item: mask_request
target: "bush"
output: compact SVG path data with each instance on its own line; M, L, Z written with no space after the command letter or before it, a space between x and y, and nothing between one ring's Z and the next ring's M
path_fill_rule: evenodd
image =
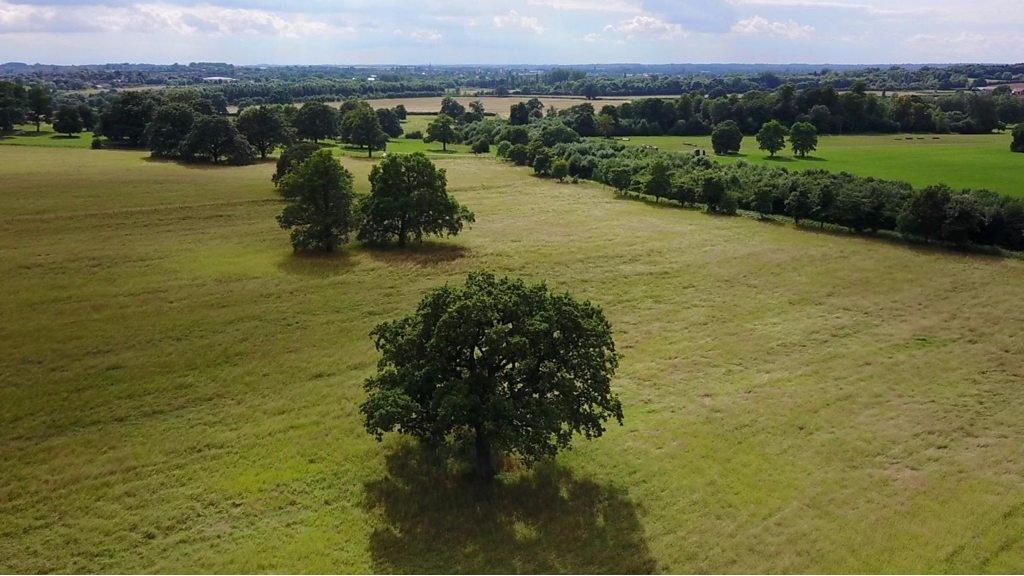
M404 138L408 139L417 140L422 140L423 136L422 132L417 130L418 131L412 131L405 134Z
M512 147L512 144L507 140L503 140L498 144L497 151L497 155L502 158L508 158Z
M1013 138L1011 145L1011 151L1019 153L1024 153L1024 122L1017 124L1012 132Z
M561 182L565 180L569 173L569 162L564 159L560 158L553 162L550 172L552 176Z
M516 144L510 149L508 157L512 162L519 166L524 166L528 163L529 153L527 147L521 144Z
M98 136L93 136L91 143L91 148L95 150L103 148L103 144L101 138Z
M481 139L473 143L471 147L471 151L475 154L482 154L490 152L490 147L489 143L485 140Z

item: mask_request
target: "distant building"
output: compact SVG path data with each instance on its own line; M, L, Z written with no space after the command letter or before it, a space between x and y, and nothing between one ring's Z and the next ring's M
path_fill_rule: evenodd
M236 81L236 79L229 77L215 76L201 78L203 82L212 83L228 83Z

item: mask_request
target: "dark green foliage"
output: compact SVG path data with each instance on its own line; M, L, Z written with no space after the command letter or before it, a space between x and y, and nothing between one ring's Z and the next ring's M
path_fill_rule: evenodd
M382 130L377 113L365 102L361 102L356 107L345 114L342 121L342 131L344 139L348 142L367 149L368 156L372 157L373 149L385 149L389 136Z
M424 138L422 132L417 130L418 131L412 131L405 134L404 136L406 139L419 140Z
M347 241L352 225L351 209L353 196L352 176L332 155L329 150L319 150L282 177L279 182L281 193L289 202L278 219L280 227L291 230L291 242L294 250L332 251Z
M503 158L508 158L513 144L506 140L502 140L498 145L496 152L498 157Z
M270 152L279 146L287 144L292 140L292 134L285 118L279 108L271 106L258 106L247 108L240 113L235 125L237 129L256 150L262 158L266 158Z
M946 215L946 209L953 192L947 185L936 185L927 187L913 194L904 208L899 221L899 228L902 233L922 237L926 239L938 239L941 234L942 228Z
M738 125L735 121L727 120L718 124L714 129L711 136L713 152L720 155L738 153L741 147L743 135Z
M308 102L300 108L294 119L294 127L299 138L316 142L320 140L334 138L339 134L339 123L338 112L333 108L321 102Z
M534 155L532 166L535 174L542 176L548 175L552 162L552 158L547 149L542 149Z
M442 99L439 113L450 117L457 120L461 119L466 112L465 107L454 98L450 97L446 97Z
M642 189L643 193L654 197L658 200L663 197L667 197L671 195L673 188L672 182L673 176L670 165L665 161L660 158L651 163L642 179Z
M112 141L129 146L140 146L145 142L147 125L152 120L158 103L151 95L141 92L124 92L118 94L107 106L100 116L99 133Z
M15 124L22 122L27 112L28 106L27 92L21 84L12 82L0 81L0 131L8 131L13 130Z
M512 125L525 125L529 123L531 119L531 111L524 102L519 102L510 107L509 123Z
M411 435L430 445L473 441L477 476L488 481L497 473L493 458L496 453L517 455L527 465L568 447L576 433L589 439L602 436L607 420L623 421L622 405L610 387L618 362L610 326L599 307L564 294L552 294L544 284L533 285L483 272L470 274L463 286L445 286L429 291L412 315L378 325L371 334L381 355L377 374L364 383L368 397L361 407L367 431L379 439L390 431Z
M802 157L806 156L809 152L816 150L818 142L818 137L817 130L813 124L806 122L799 122L792 125L790 129L790 140L793 151L798 155Z
M316 152L321 149L321 145L310 142L299 142L294 144L287 146L277 160L275 174L271 177L274 184L279 186L282 178L308 159Z
M95 150L103 148L103 144L101 138L98 136L94 136L91 142L90 147Z
M149 148L154 156L161 157L175 157L182 153L182 145L192 128L195 121L195 115L189 106L176 103L161 106L157 108L152 119L146 127L146 137Z
M516 144L510 149L508 157L512 162L519 166L525 166L529 159L529 152L527 146L520 144Z
M380 108L376 112L381 129L391 138L397 138L402 135L404 130L401 125L401 120L393 109Z
M1012 133L1013 139L1011 145L1011 151L1020 153L1024 153L1024 122L1023 122L1016 125Z
M372 169L370 175L371 193L359 199L359 212L362 219L357 238L364 243L385 244L395 238L399 246L405 246L410 238L420 241L427 235L454 236L462 230L464 223L474 221L474 214L447 195L445 170L437 168L422 152L408 155L389 155Z
M772 157L779 151L785 148L786 142L787 130L781 123L776 120L771 120L763 125L756 136L760 149L768 151Z
M407 110L403 104L398 104L400 105L395 106L392 110L397 118L401 121L405 121L408 115Z
M461 138L458 127L454 118L445 114L440 114L427 126L427 137L423 140L428 143L436 141L441 142L446 152L448 143L457 143Z
M40 131L41 123L48 121L53 113L52 104L52 98L48 90L44 87L40 85L34 85L27 90L27 105L28 119L35 125L36 133Z
M812 217L814 208L813 199L809 184L802 180L797 180L793 182L789 195L786 199L786 212L793 218L795 223L799 224L801 220Z
M219 162L223 159L229 163L237 165L251 163L256 153L244 137L238 132L228 119L220 116L200 116L195 121L191 129L181 145L179 154L185 159L203 159L215 163Z
M475 154L481 154L490 152L490 145L486 139L481 139L474 142L471 147L471 151Z
M710 173L706 173L701 180L700 201L706 205L709 212L729 214L735 211L735 207L730 211L730 202L734 202L734 200L729 200L725 180L720 174Z
M557 158L552 164L550 172L551 176L559 181L564 181L569 174L569 162L563 158Z
M53 130L58 133L65 134L69 137L82 131L83 127L80 114L77 107L66 105L59 107L54 116L53 123Z

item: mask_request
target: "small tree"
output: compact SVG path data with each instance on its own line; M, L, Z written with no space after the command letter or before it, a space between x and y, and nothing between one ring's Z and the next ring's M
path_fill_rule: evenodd
M191 130L196 118L192 110L188 105L177 103L171 103L157 108L153 118L146 127L146 140L153 156L160 157L174 157L180 155L182 145Z
M339 124L338 113L332 107L320 102L308 102L303 105L296 114L294 121L294 126L297 134L300 138L317 142L322 139L334 138L339 133Z
M82 131L83 127L80 114L77 107L66 105L59 107L56 113L53 122L53 127L54 131L61 134L65 134L69 137Z
M529 151L526 145L520 144L516 144L510 149L508 157L513 163L519 166L524 166L527 164L529 157Z
M52 112L52 99L49 91L40 85L34 85L28 89L27 95L28 109L28 117L31 122L35 124L36 132L40 132L40 127L42 123L50 119Z
M817 130L814 125L807 122L798 122L791 127L790 132L790 140L793 151L800 157L804 157L810 152L816 150L818 142L818 137Z
M597 130L599 134L606 138L611 138L617 133L617 122L615 118L609 114L602 113L596 117Z
M542 148L534 155L533 168L535 174L542 176L547 176L551 168L552 160L551 156L546 148Z
M559 158L552 163L550 172L552 177L557 179L559 182L563 182L569 173L569 162L563 158Z
M311 157L316 152L321 149L320 145L310 142L298 142L285 148L277 160L275 173L272 177L272 182L279 187L282 178Z
M473 143L471 150L474 154L484 154L490 152L490 145L486 139L482 138Z
M368 157L372 157L372 152L375 148L382 149L387 146L388 136L382 129L376 112L365 101L359 106L345 114L343 121L343 131L348 141L361 147L367 147Z
M283 196L290 201L278 218L279 226L291 230L291 241L294 250L309 250L332 251L338 246L346 242L352 225L351 208L353 194L352 175L334 158L329 150L319 150L280 179L280 188Z
M761 129L756 136L760 149L768 151L773 158L777 152L785 148L787 132L786 128L778 120L772 120L762 125Z
M498 157L503 158L508 158L513 144L506 140L502 140L498 145L496 152Z
M727 120L716 125L711 135L713 151L719 155L738 153L741 148L743 138L743 134L735 121Z
M447 144L458 142L459 138L459 134L456 123L453 117L442 113L435 118L427 127L427 136L423 141L428 142L438 141L442 143L444 151L447 151Z
M381 129L391 138L397 138L402 135L404 131L401 125L401 120L393 109L380 108L376 112Z
M631 169L627 166L620 165L610 168L607 174L606 180L620 195L630 188L633 180L633 174Z
M659 202L661 197L666 197L670 196L672 188L672 173L671 166L665 161L660 158L651 163L647 170L642 182L643 193L656 198Z
M402 104L397 104L392 110L400 121L406 121L408 114L406 107Z
M618 362L610 326L599 307L566 294L552 294L547 287L478 272L470 274L463 286L444 286L428 292L412 315L378 325L371 334L381 355L377 374L364 382L367 398L361 407L367 431L379 440L389 431L408 434L430 444L473 442L477 477L490 482L497 473L493 458L496 452L516 454L528 465L568 447L576 433L592 439L603 435L607 420L623 421L622 405L610 387Z
M261 158L266 158L270 152L279 146L289 143L292 137L289 129L280 111L272 107L266 106L248 107L240 113L236 123L236 128L258 152Z
M800 181L795 182L789 195L786 201L786 210L798 226L801 220L811 217L814 211L814 199L808 186Z
M1013 139L1011 145L1011 151L1019 153L1024 153L1024 122L1019 122L1014 128L1012 134Z
M252 150L248 143L238 132L227 118L216 116L208 116L204 115L197 118L180 147L181 155L186 158L203 158L215 163L226 157L232 164L246 163L246 150L251 161Z
M446 97L442 99L440 110L440 114L446 115L454 119L459 119L464 115L466 111L465 107L454 98L452 97Z
M363 219L357 238L364 243L385 244L395 237L399 246L405 246L410 237L420 242L425 235L454 236L460 232L465 222L474 222L474 214L448 195L446 188L446 175L444 169L438 169L422 152L408 155L390 155L372 168L370 175L371 193L359 199L359 212Z

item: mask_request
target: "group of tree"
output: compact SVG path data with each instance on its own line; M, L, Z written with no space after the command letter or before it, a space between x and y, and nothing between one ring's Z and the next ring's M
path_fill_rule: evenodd
M575 130L583 136L709 135L721 124L729 123L744 134L755 135L763 125L774 120L787 127L800 123L812 124L818 132L827 134L878 132L986 133L1010 124L1024 121L1024 101L1014 94L966 92L934 97L911 95L888 96L867 92L862 82L842 92L829 85L798 90L791 85L783 85L770 92L758 91L711 98L700 94L685 94L675 99L655 98L637 100L619 105L605 105L598 112L588 103L556 112ZM513 106L510 124L527 124L541 115L538 100L532 109L522 102Z
M347 242L351 233L355 230L357 239L365 244L380 245L396 242L398 246L404 246L411 240L419 242L426 236L453 236L459 234L465 224L474 222L474 214L448 195L445 170L437 168L423 153L389 155L373 167L369 177L371 189L369 194L358 198L354 196L352 176L328 150L320 149L316 144L300 143L287 148L280 158L274 180L287 204L278 221L281 227L291 231L291 239L294 250L332 251Z
M0 131L11 131L17 124L28 122L34 125L36 132L40 132L44 123L51 123L54 131L59 134L64 134L70 137L81 132L93 129L96 118L92 107L84 101L64 97L57 99L48 87L38 84L27 86L13 82L0 81Z
M763 214L788 216L799 222L808 220L867 233L889 231L913 238L956 244L992 245L1013 250L1024 250L1024 201L985 190L954 190L940 185L919 191L904 183L817 170L788 171L783 168L751 165L746 163L720 164L701 154L667 153L650 147L628 146L614 140L581 138L556 117L546 117L527 126L504 126L489 132L497 144L498 155L519 165L532 166L538 174L555 175L555 166L566 169L568 177L601 181L621 192L677 201L685 206L703 204L709 212L729 214L741 209ZM767 123L759 133L759 144L769 152L781 149L787 137L796 154L806 154L815 148L817 135L813 125L797 123L787 131L784 126ZM731 130L729 148L738 149L737 130Z
M785 148L787 136L794 153L802 157L817 149L818 139L817 130L813 124L806 122L797 122L788 129L776 120L771 120L763 125L756 135L756 139L760 149L764 150L774 157L776 153ZM716 148L715 153L722 153ZM716 126L715 133L720 129ZM712 137L714 142L714 132Z

